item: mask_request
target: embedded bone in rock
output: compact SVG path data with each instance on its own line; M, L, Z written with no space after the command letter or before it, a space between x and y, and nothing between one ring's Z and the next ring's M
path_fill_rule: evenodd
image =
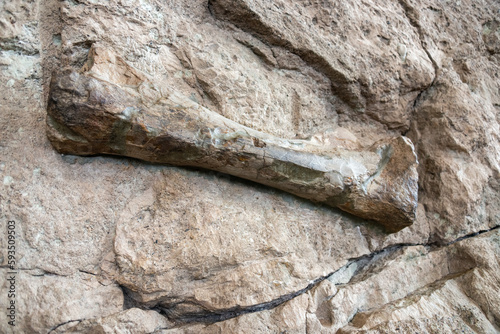
M307 140L288 140L275 137L238 124L174 92L165 92L148 81L145 75L130 67L121 59L102 48L92 48L89 60L80 73L70 70L62 71L53 77L48 108L48 136L56 150L65 154L86 155L107 154L131 157L151 162L183 166L201 167L233 175L286 191L297 196L338 208L360 217L373 220L385 226L387 231L394 232L412 224L417 206L418 175L416 169L418 163L411 141L403 136L377 143L367 150L347 150L337 147L324 147Z

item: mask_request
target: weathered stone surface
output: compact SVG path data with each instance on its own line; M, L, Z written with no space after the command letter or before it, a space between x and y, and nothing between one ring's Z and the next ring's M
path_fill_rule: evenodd
M115 314L123 309L123 292L116 284L103 284L93 275L82 272L78 272L70 276L61 276L39 270L19 271L16 277L15 291L18 295L15 299L17 312L14 327L8 325L5 311L0 314L0 319L4 332L21 333L43 333L58 329L63 326L70 327L84 320ZM3 310L7 309L10 298L7 299L8 282L4 279L1 286L2 298L0 304ZM0 272L3 278L11 277L10 270L2 268Z
M487 26L498 14L499 4L494 1L483 1L479 3L468 1L443 5L429 1L421 2L405 1L410 15L418 27L429 54L438 66L439 72L432 87L425 91L415 103L415 117L408 136L416 143L421 168L420 189L426 195L420 199L427 209L427 216L432 227L434 238L448 241L454 239L457 234L466 234L498 225L500 214L498 207L498 181L500 177L499 103L500 73L498 54L490 52L495 43ZM475 13L463 16L462 12Z
M55 74L52 81L48 106L48 136L54 146L60 153L82 155L110 154L132 157L156 163L166 163L179 166L201 167L223 172L274 187L313 201L337 207L360 217L377 221L391 231L397 231L413 223L416 214L418 175L416 169L418 164L412 143L407 138L401 137L379 142L369 149L362 151L347 150L340 146L317 145L313 141L281 139L238 124L197 104L167 87L157 86L143 74L134 69L108 49L93 45L90 51L88 60L80 72L68 71Z
M392 128L408 129L409 125L409 111L414 100L420 92L431 84L435 70L420 42L418 32L413 29L411 21L407 20L402 7L397 1L374 5L348 2L344 3L327 2L315 3L301 3L291 6L288 1L274 1L271 5L264 1L240 0L209 0L209 8L218 19L229 21L237 27L257 36L272 46L279 47L299 56L305 63L326 76L332 85L332 92L343 102L358 112L362 112Z
M500 269L497 257L500 239L500 230L491 232L436 249L420 246L409 246L380 253L371 258L366 257L352 263L320 284L308 293L272 310L242 316L211 325L201 325L161 331L161 333L245 333L251 331L257 333L279 332L285 330L291 333L411 333L417 330L424 333L498 333L498 306L500 299L498 294L484 292L498 287ZM477 262L478 257L485 260Z
M498 1L351 1L347 2L235 1L192 1L32 1L14 0L0 4L0 227L8 220L17 221L18 327L25 333L47 333L58 325L57 332L256 333L284 332L413 333L499 332L498 276L500 203L499 74ZM92 44L104 44L159 87L171 87L194 102L240 124L282 138L309 140L321 146L340 145L352 151L404 135L414 143L419 162L419 202L414 224L391 235L366 220L254 183L204 170L155 165L126 158L57 155L46 135L46 109L52 72L63 68L82 69ZM6 267L6 233L0 233L0 265ZM0 304L5 303L7 292L2 268ZM17 333L1 317L0 332ZM191 324L171 323L164 315L180 320L192 320ZM264 35L256 29L258 22L267 29ZM238 15L249 18L245 23L234 19ZM159 308L146 309L152 301Z
M153 311L146 311L136 308L132 308L127 310L119 312L103 317L98 317L81 321L77 324L71 324L65 328L58 328L52 332L55 333L97 333L101 334L116 333L144 334L157 332L163 329L167 329L174 326L164 317L157 312Z

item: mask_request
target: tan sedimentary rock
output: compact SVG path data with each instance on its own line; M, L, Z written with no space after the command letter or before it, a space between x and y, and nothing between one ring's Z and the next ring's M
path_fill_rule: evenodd
M393 232L410 225L414 221L417 204L418 175L416 170L418 163L411 140L403 137L396 138L377 143L367 150L347 150L340 147L325 147L306 140L288 140L275 137L241 125L203 107L183 96L164 87L157 87L142 74L132 68L106 48L94 46L90 51L89 59L80 72L70 71L55 74L50 92L47 121L49 138L59 153L83 155L110 154L132 157L156 163L165 163L180 166L200 167L227 173L277 188L307 199L337 207L360 217L377 221Z
M297 1L283 0L108 0L13 0L0 2L0 228L11 219L16 220L17 308L16 328L9 326L6 312L0 312L0 333L283 333L500 333L499 257L500 187L500 32L498 0ZM143 162L114 156L79 156L58 154L45 134L50 78L56 69L69 68L78 73L86 61L90 47L100 40L136 70L137 77L122 78L123 69L115 69L107 80L125 86L145 80L167 88L239 124L281 138L310 139L313 148L338 146L354 151L403 135L411 139L418 155L419 201L414 224L391 235L369 221L257 183L206 170ZM6 309L8 300L6 233L0 233L0 308ZM160 94L142 84L141 97L146 106L154 104ZM96 62L93 67L96 73L112 64Z

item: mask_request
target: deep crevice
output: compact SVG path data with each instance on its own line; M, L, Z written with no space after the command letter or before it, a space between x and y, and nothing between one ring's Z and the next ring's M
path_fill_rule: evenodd
M458 242L484 234L500 228L500 225L463 236L444 244L436 242L426 243L404 243L392 245L365 255L349 259L345 265L335 271L311 281L305 288L284 295L267 302L244 307L238 306L230 308L217 310L210 310L192 301L185 301L174 303L157 304L152 306L146 305L137 301L133 297L133 292L123 286L120 286L124 292L125 300L125 305L124 309L135 307L147 310L154 310L179 326L192 323L201 323L212 324L247 314L269 310L271 310L311 290L325 280L342 271L355 263L359 266L347 282L331 282L337 285L348 284L358 275L364 272L365 268L373 263L370 260L379 255L386 257L394 253L407 247L421 246L428 247L432 250L443 248ZM178 306L186 306L187 304L198 307L202 311L188 312L181 314L174 309Z
M123 308L124 311L133 308L148 309L148 307L146 307L136 300L132 295L132 291L123 285L122 285L117 282L118 287L122 290L123 295L124 299Z
M489 229L483 230L479 230L481 231L471 233L458 238L447 243L443 246L446 246L462 241L466 239L472 238L482 234L487 233L500 228L500 224Z
M208 312L200 312L186 313L180 317L174 318L171 317L172 314L168 308L160 306L157 306L151 309L156 311L165 316L170 320L176 322L177 324L198 323L207 323L209 324L219 322L247 314L273 309L294 298L307 292L323 281L328 278L331 274L328 274L317 279L308 284L305 288L279 297L270 301L250 306L244 307L237 306L231 308Z

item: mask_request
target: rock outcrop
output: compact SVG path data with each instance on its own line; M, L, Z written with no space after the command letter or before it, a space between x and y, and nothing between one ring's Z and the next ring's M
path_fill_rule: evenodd
M136 158L151 162L181 166L200 167L226 173L280 189L313 201L337 207L363 218L375 220L394 232L412 224L415 218L417 204L418 164L413 145L409 139L400 137L376 143L370 150L347 150L340 146L317 145L314 141L281 139L243 126L201 106L176 92L169 92L169 87L158 87L143 74L132 68L122 59L114 55L111 51L93 44L87 62L80 73L70 70L53 74L47 112L48 137L59 153L81 155L111 154Z
M15 0L0 3L0 215L3 232L9 221L15 222L15 265L9 265L8 232L0 234L0 307L5 310L13 299L16 306L16 327L10 326L7 312L0 312L0 333L345 333L500 333L500 162L500 43L499 2L493 0L444 2L435 0L353 1L317 1L211 0L165 1ZM402 148L405 157L415 157L403 137L412 141L419 164L412 160L402 169L418 175L418 201L411 225L386 223L395 218L390 210L382 220L394 234L362 215L356 216L320 203L322 193L277 189L240 178L244 175L198 163L154 160L160 155L148 153L147 141L174 123L152 125L161 118L149 118L150 128L127 107L136 106L150 115L160 112L161 106L181 105L190 113L209 116L192 121L213 130L199 133L202 151L214 163L219 151L238 158L231 147L245 143L245 148L267 153L283 148L283 137L308 148L296 151L299 156L361 155L371 176L381 160L374 144L383 143ZM61 108L57 103L94 101L91 123L78 129L83 110L58 120L68 108ZM150 135L126 137L118 127L109 133L112 119L121 119ZM382 174L373 186L394 188L398 183ZM274 168L273 175L285 180L294 170ZM4 298L12 287L9 277L15 275L15 297ZM194 130L187 124L170 131Z

